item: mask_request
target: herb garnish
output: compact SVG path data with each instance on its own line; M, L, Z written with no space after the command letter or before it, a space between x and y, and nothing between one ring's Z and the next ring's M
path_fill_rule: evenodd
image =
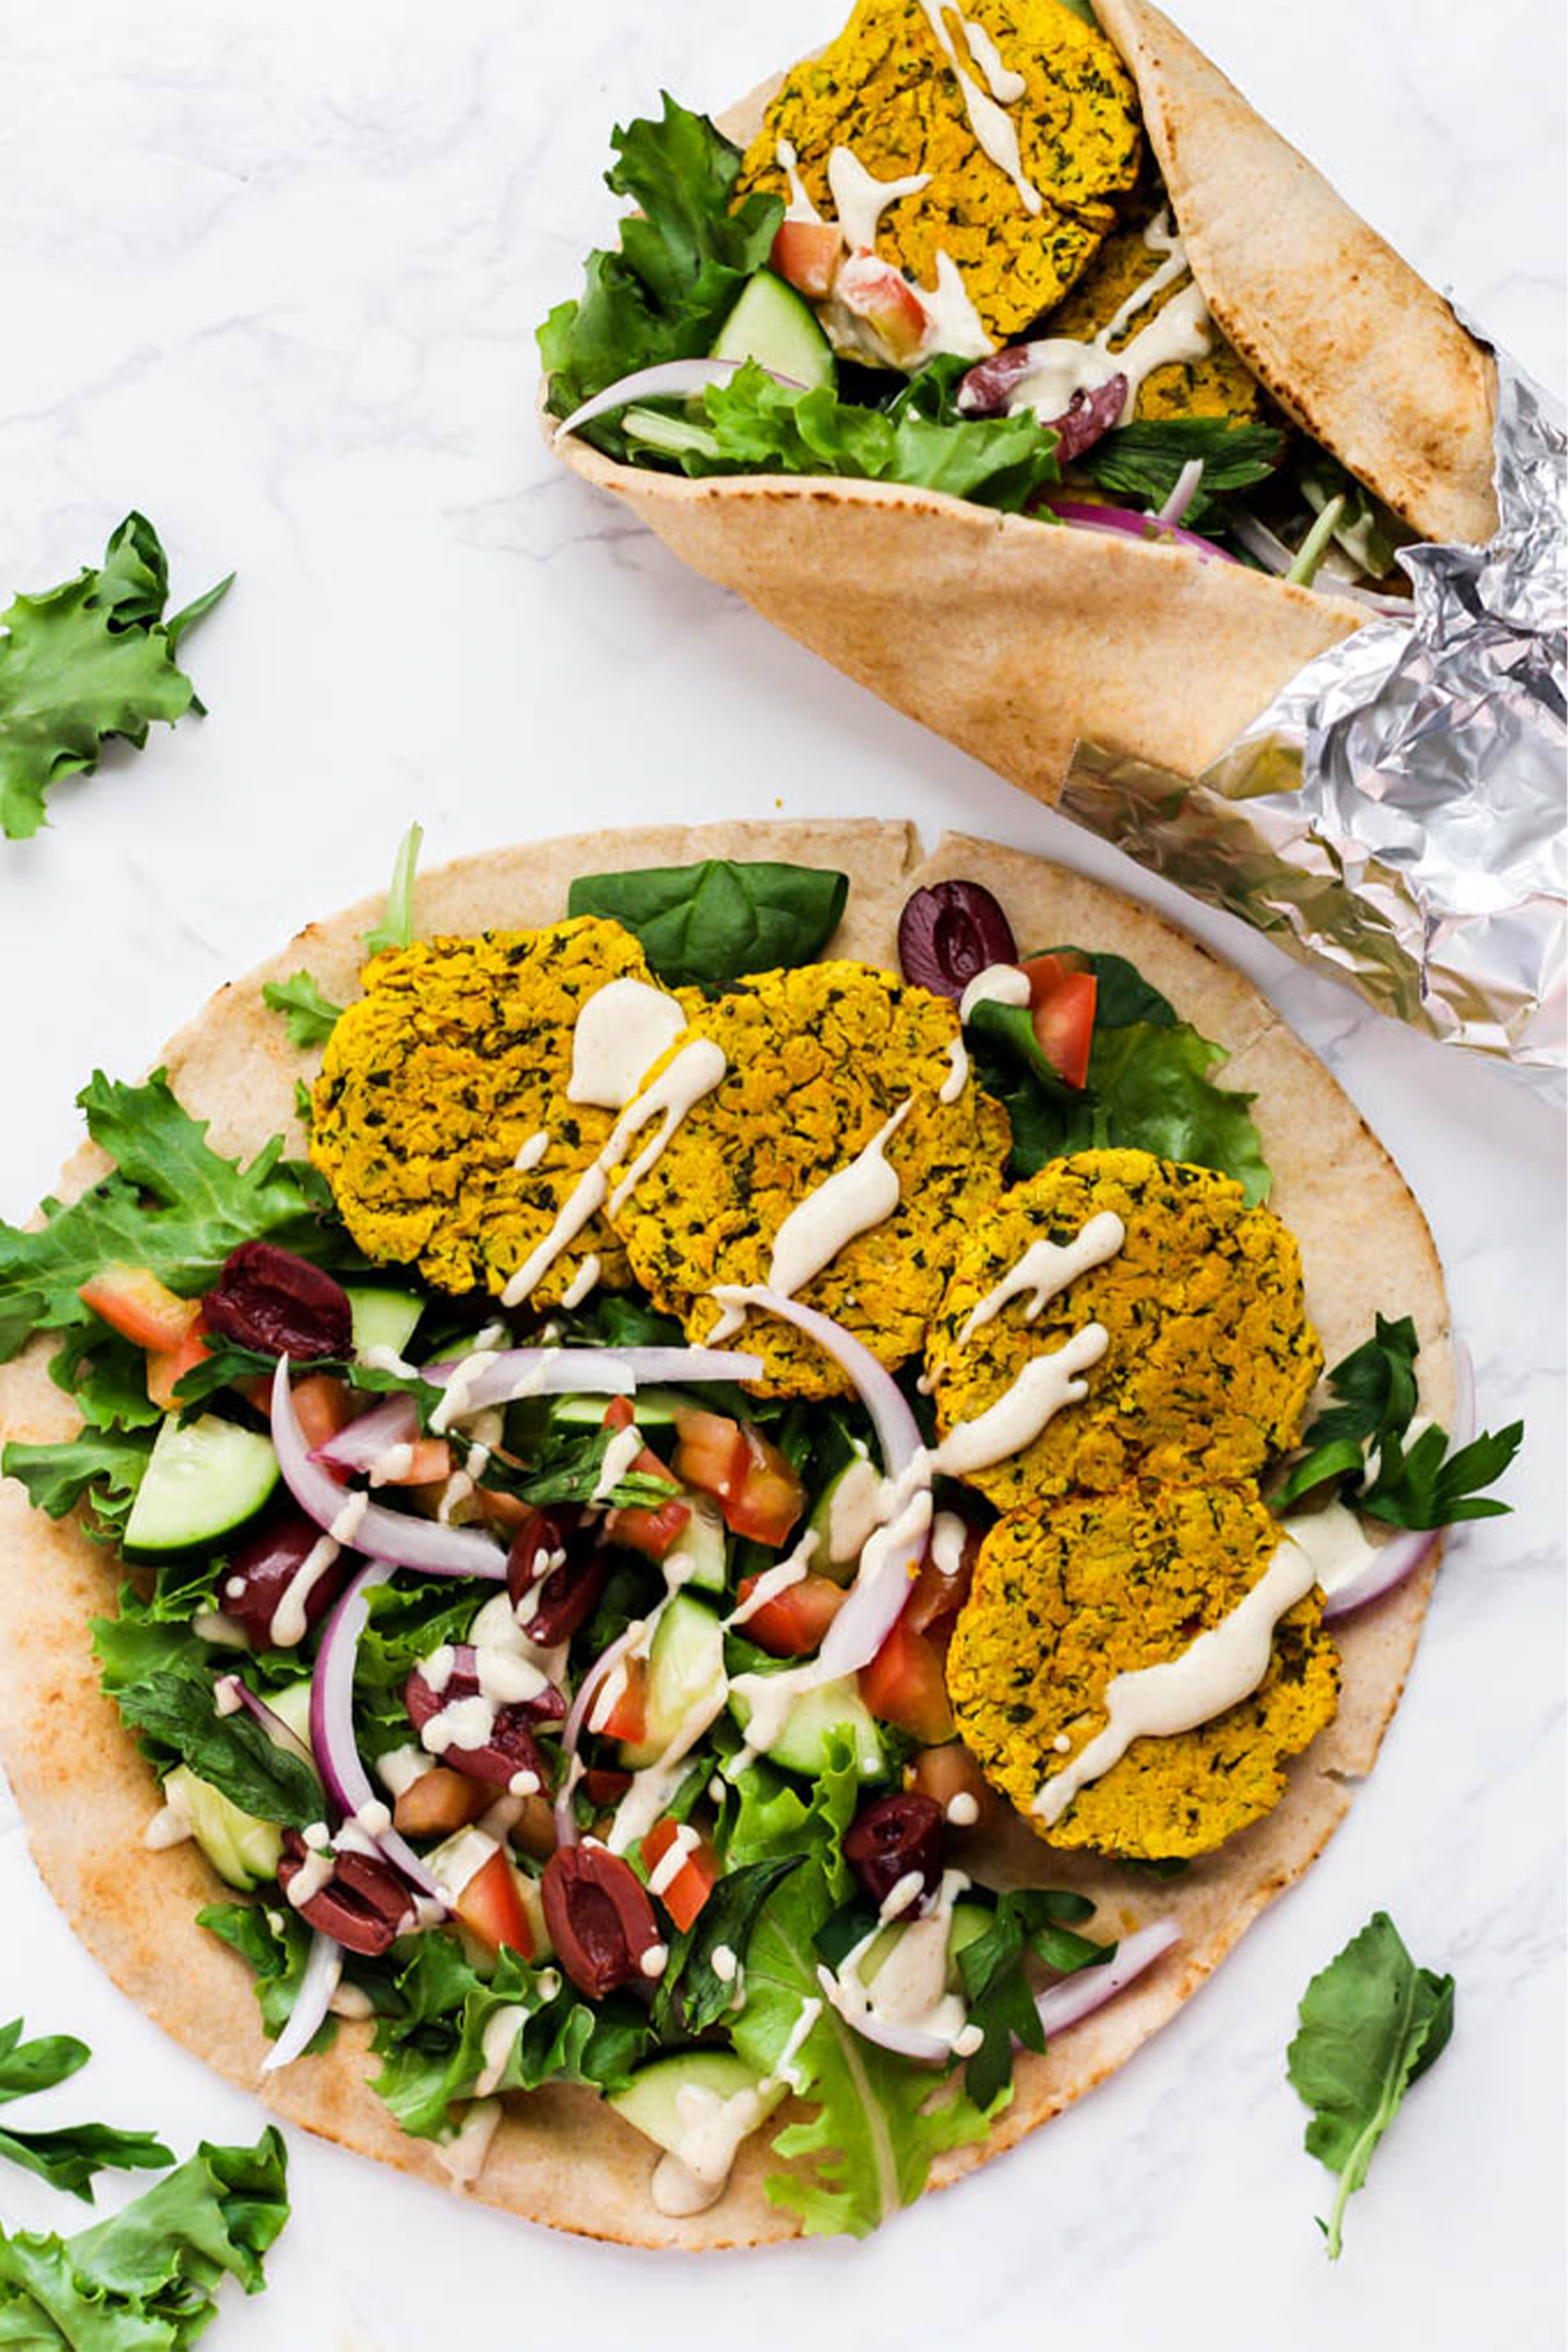
M93 2203L92 2180L100 2170L160 2168L173 2163L172 2155L152 2133L92 2123L36 2131L9 2122L0 2128L0 2156L36 2174L53 2187ZM75 2075L91 2056L88 2045L70 2036L51 2036L22 2041L23 2021L18 2017L0 2026L0 2106L53 2087ZM4 2321L0 2318L0 2340L4 2340Z
M693 865L576 877L568 892L568 916L596 915L615 921L636 936L656 977L669 986L692 985L717 995L747 973L795 968L816 959L839 921L849 885L843 873L780 862L711 859Z

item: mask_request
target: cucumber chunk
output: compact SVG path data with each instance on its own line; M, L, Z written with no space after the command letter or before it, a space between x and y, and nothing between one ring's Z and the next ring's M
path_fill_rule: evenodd
M278 1462L269 1438L210 1414L181 1426L172 1415L162 1422L125 1529L124 1549L128 1552L169 1553L195 1549L218 1540L253 1517L269 1499L280 1480Z
M678 1410L692 1410L698 1401L692 1394L674 1387L649 1385L637 1388L631 1399L636 1421L640 1429L672 1426ZM598 1428L602 1426L610 1399L605 1394L571 1393L550 1400L550 1419L555 1424L575 1427Z
M782 279L764 268L751 278L724 323L712 348L711 357L739 362L751 359L810 389L837 385L837 370L829 341L807 302Z
M418 1294L398 1289L372 1286L344 1286L352 1313L352 1342L356 1357L362 1361L371 1348L386 1348L400 1355L411 1337L423 1312L424 1301Z
M853 1678L848 1676L806 1692L791 1708L779 1735L767 1751L770 1760L785 1768L816 1777L826 1768L828 1735L837 1731L849 1741L859 1779L870 1781L885 1774L887 1760L879 1727L861 1698ZM751 1713L744 1693L731 1693L731 1707L743 1732Z
M663 1609L648 1655L646 1702L646 1739L640 1743L622 1743L622 1759L627 1768L636 1770L654 1762L674 1740L688 1715L701 1699L723 1690L723 1627L715 1612L682 1591Z
M882 1473L867 1456L857 1455L830 1480L813 1507L807 1525L819 1538L811 1566L842 1585L849 1582L858 1563L864 1543L878 1523L877 1505L883 1484Z
M216 1788L196 1776L187 1765L176 1766L164 1781L165 1802L188 1823L193 1838L223 1881L245 1893L275 1876L282 1853L282 1833L277 1826L247 1813Z
M686 1554L694 1563L690 1583L695 1589L720 1595L726 1590L728 1554L726 1532L721 1514L710 1498L683 1489L681 1499L686 1503L692 1514L675 1546L675 1551Z
M781 2082L768 2084L737 2056L718 2049L683 2051L655 2061L638 2070L624 2090L609 2096L606 2104L661 2149L679 2154L685 2132L678 2107L679 2093L687 2087L697 2088L725 2102L749 2090L758 2096L757 2125L761 2123L783 2099L787 2086Z

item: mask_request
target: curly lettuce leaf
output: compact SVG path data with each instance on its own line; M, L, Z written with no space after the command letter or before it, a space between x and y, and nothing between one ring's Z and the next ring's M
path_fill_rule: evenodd
M295 1047L304 1051L326 1043L344 1009L328 1000L310 973L302 968L284 981L265 983L261 992L265 1004L283 1018L288 1038Z
M152 1431L129 1432L89 1428L75 1439L51 1443L8 1443L0 1453L0 1475L17 1479L26 1488L31 1506L58 1520L83 1503L87 1505L86 1530L96 1541L119 1541L151 1455Z
M103 744L115 737L143 747L152 721L170 723L202 707L175 657L182 633L220 600L234 576L227 578L165 624L162 616L168 591L166 557L151 523L134 511L122 521L108 541L103 564L42 594L18 594L0 621L0 829L11 838L30 838L46 821L46 795L65 777L94 772Z

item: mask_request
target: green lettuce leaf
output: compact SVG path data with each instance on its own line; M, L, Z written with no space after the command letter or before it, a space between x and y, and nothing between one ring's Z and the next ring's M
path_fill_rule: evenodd
M197 1922L244 1958L254 1971L254 1987L266 2033L276 2039L292 2013L310 1953L313 1934L298 1912L283 1900L271 1903L228 1901L205 1907L196 1915ZM328 2015L306 2048L315 2053L329 2047L336 2035L338 2018Z
M0 2346L27 2346L33 2352L77 2346L77 2352L184 2352L215 2316L217 2290L226 2274L237 2278L249 2295L265 2287L264 2258L288 2220L285 2145L277 2129L269 2126L254 2147L201 2144L196 2155L117 2214L68 2239L33 2232L0 2233Z
M735 1812L723 1835L726 1867L735 1870L784 1856L807 1858L823 1878L830 1907L848 1897L855 1883L841 1852L842 1836L854 1816L859 1800L859 1779L849 1739L833 1732L827 1737L826 1766L803 1796L798 1783L764 1760L739 1775L734 1783Z
M776 1887L805 1860L803 1854L787 1854L764 1861L729 1869L716 1884L694 1923L675 1940L653 2004L652 2019L659 2038L677 2040L695 2037L724 2020L735 2003L735 1976L719 1977L712 1965L718 1948L725 1945L743 1967L753 1929L764 1903Z
M313 977L302 968L283 982L265 982L261 992L266 1006L282 1016L290 1042L304 1051L326 1043L344 1009L328 1001Z
M160 2168L173 2163L172 2154L149 2132L89 2123L39 2130L7 2120L0 2129L0 2157L36 2174L53 2187L93 2203L92 2179L102 2169ZM52 2036L23 2041L21 2018L0 2026L0 2106L54 2086L77 2073L91 2056L88 2046L72 2037Z
M636 936L657 978L670 986L695 986L715 996L746 974L798 967L818 957L840 920L849 885L843 873L784 863L712 859L692 865L576 877L567 893L569 916L595 915L615 921Z
M52 1443L8 1443L0 1453L0 1475L17 1479L26 1489L31 1505L58 1520L85 1501L87 1507L86 1531L97 1541L118 1541L151 1453L152 1431L127 1433L115 1431L88 1429L75 1439Z
M1455 1980L1416 1966L1388 1914L1380 1910L1311 1983L1300 2004L1300 2029L1288 2049L1288 2079L1313 2114L1305 2132L1305 2146L1338 2179L1334 2205L1324 2229L1329 2259L1338 2259L1348 2198L1362 2185L1373 2153L1411 2085L1434 2062L1452 2037Z
M661 120L639 119L612 135L617 159L605 177L612 192L626 196L637 209L621 223L619 250L589 255L581 298L557 305L538 332L551 411L560 417L628 373L660 362L706 354L748 277L766 263L784 208L777 196L754 194L731 208L742 154L705 116L687 111L665 93ZM586 437L615 457L626 455L620 419L609 416L588 427Z
M201 706L175 658L180 635L225 594L232 575L166 624L162 616L168 590L166 557L151 523L133 511L112 534L101 568L86 568L58 588L35 595L18 594L0 619L0 826L10 838L30 837L46 821L46 798L53 786L66 777L95 771L102 744L116 737L144 746L151 721L171 723Z

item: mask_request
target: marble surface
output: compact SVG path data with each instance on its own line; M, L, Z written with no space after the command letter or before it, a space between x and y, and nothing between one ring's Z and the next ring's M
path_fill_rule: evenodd
M610 123L646 107L659 85L715 105L833 28L833 0L811 0L782 31L757 0L686 0L678 10L490 0L244 8L234 0L167 0L151 17L99 0L63 0L0 26L5 367L0 390L0 579L34 588L65 575L134 502L160 524L183 591L236 565L240 585L189 650L211 717L56 795L53 831L0 853L0 976L6 1033L0 1213L23 1215L75 1139L72 1096L93 1064L131 1074L205 995L310 918L378 883L402 825L418 813L435 859L502 839L652 816L870 812L992 833L1116 879L1166 908L1173 896L877 705L707 587L545 460L532 431L532 327L612 216L600 179ZM1532 1440L1508 1487L1515 1512L1454 1542L1409 1691L1376 1775L1324 1860L1134 2065L1019 2154L857 2249L834 2243L689 2265L580 2245L458 2206L291 2133L296 2215L262 2301L225 2310L217 2343L402 2352L482 2331L672 2347L732 2333L747 2348L1038 2344L1048 2333L1206 2352L1254 2343L1561 2346L1562 1278L1559 1123L1507 1077L1391 1028L1219 916L1176 909L1266 986L1372 1120L1421 1195L1438 1238L1489 1423L1527 1412ZM1547 377L1561 370L1561 20L1544 0L1438 11L1411 0L1190 0L1185 20L1248 92L1414 260ZM1344 2263L1327 2266L1312 2219L1326 2199L1281 2061L1304 1980L1381 1904L1421 1958L1460 1980L1454 2049L1413 2097L1350 2215ZM158 2126L176 2144L255 2133L260 2110L166 2042L97 1974L35 1881L10 1803L0 1794L0 2011L93 2042L94 2072L53 2105ZM2 2175L0 2218L71 2225L36 2183Z

